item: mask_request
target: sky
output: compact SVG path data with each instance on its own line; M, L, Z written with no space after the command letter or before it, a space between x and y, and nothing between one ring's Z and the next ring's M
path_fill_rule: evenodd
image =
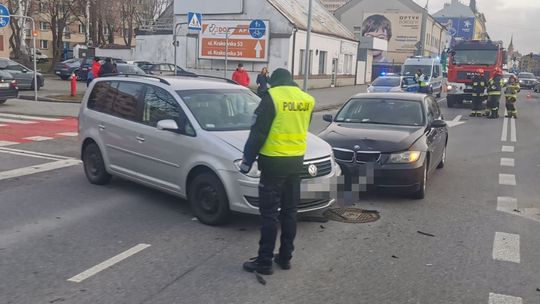
M514 37L514 48L523 54L528 54L531 52L540 53L540 0L477 0L477 6L479 11L485 15L488 32L492 40L502 40L506 48L513 33ZM445 2L451 2L451 0L429 0L429 12L434 13L442 9ZM425 6L427 0L413 0L423 7ZM459 0L464 4L469 5L469 0Z

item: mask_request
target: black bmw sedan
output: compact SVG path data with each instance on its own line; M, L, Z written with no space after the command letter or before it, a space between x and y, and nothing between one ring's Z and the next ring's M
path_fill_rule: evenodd
M377 188L397 190L409 193L415 198L421 199L425 197L427 177L438 168L444 167L448 140L448 129L435 98L423 94L403 93L372 93L353 96L339 111L335 117L324 115L324 120L330 122L329 126L318 135L333 147L335 159L340 165L347 180L351 183L362 181Z

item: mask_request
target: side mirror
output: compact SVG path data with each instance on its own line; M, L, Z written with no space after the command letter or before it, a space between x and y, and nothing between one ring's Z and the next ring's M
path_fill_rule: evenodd
M323 116L323 120L327 122L333 122L333 116L330 114L324 114Z
M28 70L24 69L22 69L21 72L24 73L28 73Z
M157 129L160 130L176 132L176 133L180 131L177 122L171 119L167 119L165 120L158 121L157 125Z
M447 123L443 120L435 120L431 125L432 128L442 128L447 127Z

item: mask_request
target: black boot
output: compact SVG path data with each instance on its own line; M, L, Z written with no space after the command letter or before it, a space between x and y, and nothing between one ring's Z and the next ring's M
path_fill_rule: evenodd
M290 260L285 260L280 258L279 254L275 254L274 257L274 262L278 265L279 265L281 269L285 270L289 270L291 267L291 265Z
M256 272L263 275L272 275L273 273L273 269L272 264L269 265L261 264L256 257L255 259L251 259L243 264L243 269L248 272Z

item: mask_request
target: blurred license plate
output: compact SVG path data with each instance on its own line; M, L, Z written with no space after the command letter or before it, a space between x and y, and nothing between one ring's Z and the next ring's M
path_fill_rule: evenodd
M9 87L9 83L0 83L0 88L8 88Z
M54 72L57 74L61 74L61 72L59 71Z

